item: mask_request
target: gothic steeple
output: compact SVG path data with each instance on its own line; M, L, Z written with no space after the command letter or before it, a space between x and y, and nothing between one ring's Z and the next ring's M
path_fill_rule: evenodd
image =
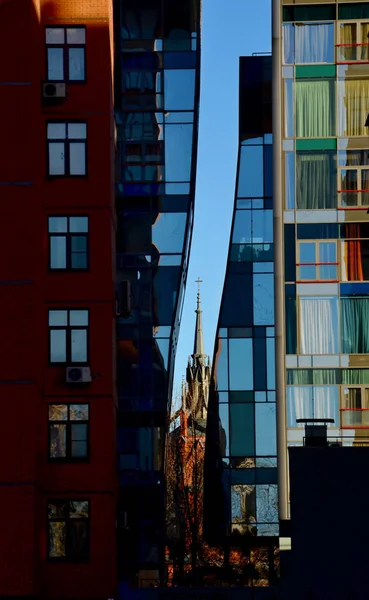
M210 366L208 358L204 350L204 344L202 324L202 315L200 289L201 278L198 278L197 307L195 311L196 315L196 324L193 354L189 358L188 365L186 371L186 385L182 392L182 405L188 413L191 418L198 423L206 421L210 378Z
M193 358L201 358L205 359L206 355L204 351L204 343L203 338L202 319L201 300L200 291L200 285L202 281L199 277L196 281L198 284L197 300L196 317L196 324L194 344Z

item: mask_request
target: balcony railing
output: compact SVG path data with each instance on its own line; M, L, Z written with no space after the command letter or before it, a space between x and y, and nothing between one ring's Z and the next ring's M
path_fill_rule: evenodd
M358 408L354 409L349 408L341 409L341 425L342 429L347 428L358 428L369 429L369 408L365 409Z
M362 63L369 63L369 43L365 43L347 44L336 44L336 60L337 64L350 64L359 62Z

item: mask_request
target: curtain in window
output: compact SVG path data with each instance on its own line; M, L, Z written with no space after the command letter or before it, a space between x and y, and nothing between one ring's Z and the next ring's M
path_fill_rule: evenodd
M309 370L305 369L295 369L287 371L287 383L297 385L306 385L312 382L312 378Z
M313 412L314 410L313 418L321 418L319 419L327 418L334 419L334 423L329 426L338 426L338 387L334 386L317 386L313 388Z
M347 80L338 82L339 97L338 106L339 113L338 118L339 135L346 136L367 136L368 132L365 124L369 111L369 80Z
M342 369L342 384L369 384L369 369Z
M360 25L361 31L361 43L366 45L364 45L360 46L360 59L363 60L368 60L369 56L369 48L368 44L369 40L369 23L363 23Z
M342 353L347 354L354 354L369 353L369 297L341 297L341 321Z
M318 152L298 153L296 155L296 203L298 209L331 209L336 208L337 204L336 198L337 196L336 169L334 155L328 152L322 153Z
M334 96L335 84L334 80L316 81L301 81L297 80L295 84L296 88L296 137L328 137L335 135L335 100Z
M338 422L338 386L287 386L287 417L288 427L303 427L303 424L296 424L297 419L306 418L332 418L336 422L330 426L337 426Z
M295 30L294 24L290 23L283 24L283 51L284 55L283 58L284 64L294 64L294 28Z
M312 386L287 386L287 419L288 427L303 427L303 424L297 424L297 419L312 417Z
M336 354L338 351L338 301L336 297L300 297L300 350L301 354Z
M334 62L334 27L333 23L329 24L301 24L295 24L295 63L329 63Z
M313 383L318 384L334 384L338 383L337 378L337 373L335 369L313 369Z
M345 281L364 281L361 251L361 241L358 239L349 239L351 238L360 238L360 228L358 224L347 224L345 227L345 236L349 240L343 243L342 279Z
M353 45L357 43L356 30L356 23L349 23L340 25L340 38L339 42L345 46L339 46L339 55L337 59L339 62L350 61L356 61L356 56L357 46Z

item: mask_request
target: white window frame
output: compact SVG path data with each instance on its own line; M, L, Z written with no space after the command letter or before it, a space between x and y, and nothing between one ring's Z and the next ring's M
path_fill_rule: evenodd
M350 209L351 206L353 207L368 206L369 208L369 199L367 204L363 204L362 199L363 198L362 191L363 190L362 183L362 171L365 170L369 172L369 165L357 165L353 166L341 166L337 168L338 182L337 186L338 196L338 202L339 206L346 209ZM357 190L356 195L354 189L351 193L354 199L356 196L357 202L353 205L348 206L346 205L342 205L341 196L342 192L341 188L342 184L342 171L357 171ZM369 195L369 189L367 193Z

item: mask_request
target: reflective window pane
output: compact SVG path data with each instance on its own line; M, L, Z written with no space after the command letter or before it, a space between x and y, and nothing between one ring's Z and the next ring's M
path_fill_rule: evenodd
M164 96L165 110L194 110L194 105L195 79L196 71L191 69L183 70L173 70L164 70Z
M66 421L68 418L68 406L64 404L59 405L55 404L51 405L49 405L48 410L48 419L52 421Z
M160 213L157 217L155 222L152 227L152 241L160 253L177 253L182 251L183 247L185 229L187 214L185 213Z
M218 390L228 390L228 340L219 338L218 343L218 347L216 357L215 367L216 371L216 381Z
M193 124L189 125L185 124L181 125L165 125L165 132L166 139L165 146L165 168L166 180L169 182L185 182L190 180L192 156L192 144Z
M249 403L245 404L239 404L235 403L230 405L230 452L232 456L239 456L254 455L255 451L254 412L254 404Z
M67 232L68 228L68 221L67 217L49 217L48 222L48 231L51 233L62 233Z
M50 458L65 458L67 453L66 440L66 424L51 424L49 431L50 441L49 454Z
M89 416L89 405L87 404L70 404L69 407L70 416L70 420L88 420Z
M69 220L69 228L70 232L75 233L81 233L88 232L88 217L70 217Z
M66 237L62 236L50 236L50 269L65 269L67 265L66 264Z
M52 326L66 326L68 323L68 311L64 310L50 310L49 313L49 325Z
M50 362L66 362L66 330L50 330Z
M47 65L48 69L47 76L49 81L62 81L64 78L64 71L63 48L47 48Z
M88 311L86 310L71 310L69 311L69 315L70 325L73 326L87 326L88 324Z
M71 335L71 358L72 362L87 362L87 331L82 329L83 330L73 330L72 328Z
M53 522L49 522L49 540L48 538L49 549L48 556L51 558L64 558L66 555L66 523L62 521L55 521Z
M252 241L251 221L251 217L252 213L250 210L237 210L235 216L233 230L232 243L236 244L243 243L248 243Z
M70 156L70 175L86 175L86 148L85 143L71 143L69 148Z
M271 274L254 274L253 277L254 282L253 291L254 325L274 325L274 276Z
M68 123L68 138L71 139L86 139L87 135L87 128L86 123Z
M274 403L258 403L255 405L256 435L256 454L260 456L276 455L276 407Z
M85 68L84 64L85 50L82 48L69 48L69 79L72 81L83 81L85 78Z
M86 40L86 32L85 28L81 27L77 28L67 28L66 32L67 36L67 43L70 44L85 44Z
M229 339L229 358L230 380L230 390L253 390L253 362L252 339L238 339Z
M57 28L46 28L46 44L64 44L65 39L64 32L64 28L59 27Z
M237 193L238 197L261 197L264 195L263 174L263 146L241 146L240 164L238 178L238 186Z
M48 123L47 128L47 135L48 139L65 139L66 137L66 127L65 123Z
M65 144L62 142L57 143L53 142L49 144L49 175L65 175Z

